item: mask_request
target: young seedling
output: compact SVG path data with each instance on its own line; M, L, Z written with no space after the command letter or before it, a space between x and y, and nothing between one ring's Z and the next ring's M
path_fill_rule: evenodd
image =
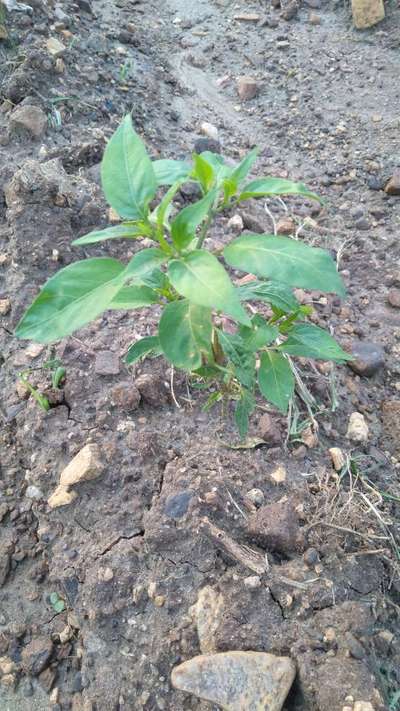
M143 143L134 130L130 116L126 116L106 146L101 169L103 191L108 202L121 218L121 223L75 240L74 245L84 246L120 238L131 240L152 239L155 245L138 251L128 263L105 257L93 257L71 264L49 279L18 325L16 336L44 343L55 342L84 326L108 309L137 309L155 304L163 306L157 334L139 340L128 349L125 362L131 364L146 356L162 354L172 365L208 382L217 384L217 391L210 399L230 398L236 400L235 417L241 436L246 435L249 417L255 408L257 391L284 414L294 396L295 379L290 359L296 356L341 362L350 358L327 332L306 320L310 310L299 304L292 291L293 286L344 295L346 291L329 252L287 237L263 234L243 234L227 244L221 255L208 251L204 244L215 217L248 200L283 195L298 195L314 200L320 199L302 184L269 176L249 181L247 177L258 155L255 148L235 167L228 165L221 156L208 152L193 155L191 163L166 159L151 161ZM201 191L201 199L177 211L173 199L185 182L196 182ZM236 287L222 261L231 269L256 275L256 280ZM270 317L249 313L247 302L265 302L270 308ZM224 327L228 320L236 324L236 332Z

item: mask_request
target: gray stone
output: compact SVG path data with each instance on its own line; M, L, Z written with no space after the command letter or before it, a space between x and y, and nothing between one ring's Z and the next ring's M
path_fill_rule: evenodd
M100 351L96 353L95 364L95 370L96 374L101 375L118 375L120 371L120 363L118 354L111 351Z
M25 671L33 676L37 676L48 666L53 650L53 644L50 638L39 637L32 640L22 651L22 665Z
M170 518L177 519L181 518L187 513L190 501L193 495L192 491L188 490L168 497L165 504L164 511L165 515Z
M23 131L27 133L31 136L37 139L43 135L47 126L47 119L46 115L41 108L33 105L23 104L25 105L18 106L12 113L10 117L10 128L12 132L18 132Z
M197 656L173 669L171 679L174 687L216 704L226 711L242 711L246 709L254 711L280 711L283 705L295 677L295 666L291 659L260 652L244 651L234 651L225 653Z
M370 377L374 375L378 370L384 366L385 360L385 356L383 348L377 343L365 341L357 341L352 344L352 354L355 359L348 362L349 367L356 373L361 376Z

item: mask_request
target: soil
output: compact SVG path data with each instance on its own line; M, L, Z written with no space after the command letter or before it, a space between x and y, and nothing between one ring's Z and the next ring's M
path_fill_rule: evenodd
M254 650L293 657L298 671L284 711L341 711L361 700L376 710L400 708L399 566L400 546L399 513L400 311L387 296L400 287L400 197L383 191L399 166L400 9L387 1L385 21L363 33L353 29L348 4L326 0L306 0L295 13L262 2L218 0L80 0L36 1L4 14L8 38L0 40L0 221L1 320L0 639L0 709L98 711L213 709L212 705L171 688L170 671L177 664L200 653L199 628L193 608L203 587L222 596L222 611L211 626L213 651ZM348 350L361 340L384 350L371 377L362 377L348 367L301 366L305 383L318 404L315 424L300 397L288 439L285 422L270 407L252 417L249 449L237 449L230 408L202 411L207 396L159 359L128 370L121 359L132 341L155 331L156 311L110 312L52 349L16 341L12 330L41 283L62 266L85 256L109 254L127 259L135 248L122 243L81 249L70 247L73 239L108 222L110 216L99 185L99 165L106 140L129 110L153 157L189 157L205 120L217 127L222 151L236 161L253 145L261 146L257 172L302 180L325 199L321 210L303 199L267 203L276 220L292 218L299 228L299 238L332 249L349 292L346 302L317 293L299 295L314 304L314 321L330 328ZM100 444L104 463L102 477L77 485L78 498L67 506L50 510L47 502L68 462L88 443ZM29 368L31 382L49 391L51 379L43 364L57 356L67 369L62 391L47 392L53 406L46 414L18 383L18 373ZM39 106L49 123L24 132L11 119L16 106ZM245 229L270 232L273 224L259 201L241 211ZM350 413L361 412L370 430L367 443L356 444L346 437ZM235 80L245 74L259 82L257 96L241 103ZM350 464L341 476L334 471L328 449L339 446ZM221 216L208 242L217 246L226 241L228 216ZM241 560L211 532L214 525L244 550ZM50 55L46 43L51 36L65 44L61 59ZM141 375L141 403L131 383ZM266 561L267 570L255 573L254 559ZM256 12L261 22L234 19Z

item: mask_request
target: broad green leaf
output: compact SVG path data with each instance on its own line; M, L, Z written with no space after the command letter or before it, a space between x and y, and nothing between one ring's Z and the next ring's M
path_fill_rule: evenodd
M149 248L137 252L127 265L124 276L127 278L141 281L167 260L167 257L161 249L157 248Z
M180 211L171 224L171 236L175 246L180 250L188 246L195 237L196 230L206 217L212 207L217 195L217 188L214 188L200 200L186 207Z
M249 390L243 389L240 400L237 401L235 409L235 419L241 439L244 439L248 431L249 421L249 417L254 410L256 405L254 396Z
M183 161L168 159L161 159L152 162L152 164L158 186L165 186L172 185L176 182L188 178L191 170L191 166Z
M287 340L278 347L281 351L294 356L300 356L324 360L328 360L341 362L354 359L351 355L345 352L328 332L319 327L309 323L298 323L293 326L289 332Z
M154 290L147 286L143 285L133 285L135 286L122 287L118 292L111 302L109 308L114 310L123 309L134 309L160 302L159 301L159 295Z
M259 387L262 394L266 399L277 407L281 412L286 413L291 399L294 392L295 382L292 370L288 361L282 354L272 351L268 351L261 354L260 366L258 376Z
M210 309L192 303L187 300L179 300L168 304L163 311L159 326L159 338L162 349L167 359L177 367L189 371L199 368L202 363L202 354L209 354L211 349L212 326Z
M153 289L165 289L168 285L168 280L167 275L158 268L144 274L140 278L140 282L145 285Z
M201 155L194 153L193 156L193 160L194 168L192 172L191 176L198 180L204 191L208 191L211 187L214 181L215 173L213 168Z
M258 148L253 148L250 152L241 162L234 170L230 176L230 179L235 182L237 186L244 180L250 171L255 161L256 161L259 150Z
M77 330L99 316L103 311L107 309L115 296L121 288L125 266L115 259L103 258L93 258L74 263L61 270L47 282L19 323L16 330L17 338L30 339L42 343L55 342Z
M272 279L293 286L319 290L325 292L334 292L345 297L345 288L331 256L326 250L309 246L298 241L285 237L266 235L250 234L241 236L230 243L224 250L224 256L227 263L235 268L263 277Z
M231 197L232 197L236 194L237 190L237 183L229 178L225 178L222 183L222 185L224 193L224 204L228 203Z
M158 336L149 336L141 339L130 346L124 359L126 363L130 365L151 354L155 354L159 355L161 351L159 340Z
M147 215L149 203L155 195L157 188L157 182L152 163L146 151L144 144L133 128L131 117L127 115L113 135L107 145L104 154L101 167L101 175L103 190L107 201L121 217L134 220L144 219Z
M271 196L289 195L293 194L298 195L321 202L320 197L313 193L302 183L298 183L282 178L267 177L257 179L250 182L243 188L243 192L239 195L239 200L246 200L250 198L257 198Z
M255 352L274 341L279 334L279 329L275 326L269 325L263 317L259 315L255 315L252 319L252 324L251 328L242 325L239 330L239 334L243 340L243 344L246 349L250 351Z
M225 312L244 325L251 325L250 319L242 307L234 287L226 271L215 256L203 250L195 250L184 258L170 261L168 267L168 275L171 283L178 293L196 304Z
M270 304L284 313L288 313L292 311L296 311L299 307L299 303L293 294L291 288L282 283L274 281L263 282L257 281L253 281L238 287L239 297L241 301L262 301Z
M235 376L244 387L252 388L255 381L255 374L256 362L254 353L245 348L243 340L239 334L229 334L218 329L218 340L227 359L233 364Z
M72 245L77 246L101 242L110 239L128 238L129 239L137 239L138 237L151 235L151 230L148 225L138 222L126 222L112 227L105 228L104 230L93 231L73 241Z

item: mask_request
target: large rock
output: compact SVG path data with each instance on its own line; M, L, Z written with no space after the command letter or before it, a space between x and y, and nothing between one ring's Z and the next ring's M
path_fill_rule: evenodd
M366 29L376 24L385 18L385 13L383 0L352 0L352 9L353 23L357 29Z
M361 376L370 377L374 375L385 363L385 356L383 348L377 343L366 341L357 341L352 344L352 355L354 356L354 360L348 362L349 367L356 373Z
M366 443L368 440L369 430L368 425L364 417L361 413L357 412L353 412L350 417L346 437L356 443Z
M257 80L252 77L245 75L238 77L237 82L237 89L239 97L242 101L247 101L252 99L258 94L259 86Z
M271 551L286 554L299 550L303 545L298 516L292 501L288 500L283 500L263 506L250 516L247 523L248 531L251 538L259 545Z
M260 652L250 652L234 651L218 654L197 656L173 669L171 679L174 687L216 704L226 711L243 711L247 709L253 711L280 711L283 705L295 677L295 666L291 659Z
M53 651L53 644L50 638L40 637L32 640L22 651L22 665L25 672L35 676L39 675L48 665Z
M390 195L396 196L400 196L400 170L396 170L385 186L385 192Z
M99 477L103 470L103 464L101 458L100 449L97 444L86 444L65 468L62 472L60 478L60 485L64 487L69 487L82 481L88 481Z
M10 117L10 128L12 132L18 132L22 131L37 139L43 135L47 126L47 117L40 107L26 104L17 107L12 113Z

